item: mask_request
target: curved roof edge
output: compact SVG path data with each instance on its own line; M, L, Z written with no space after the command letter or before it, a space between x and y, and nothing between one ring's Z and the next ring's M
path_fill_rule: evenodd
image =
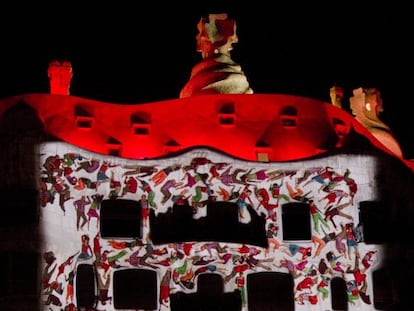
M60 140L99 154L108 154L130 159L154 159L199 146L210 147L237 158L251 161L270 162L296 161L338 151L347 144L352 132L367 138L373 146L399 159L414 172L414 162L406 159L392 151L352 116L344 110L322 101L299 96L278 94L226 94L204 95L147 103L125 104L109 103L67 95L39 94L28 94L0 99L0 116L4 116L8 109L22 102L35 110L44 127L45 133Z

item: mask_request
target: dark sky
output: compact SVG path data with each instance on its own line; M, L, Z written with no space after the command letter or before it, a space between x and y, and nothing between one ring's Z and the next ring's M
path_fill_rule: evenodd
M411 91L414 87L413 73L413 24L408 4L402 5L397 2L367 6L345 2L341 4L328 2L324 5L292 3L288 5L273 1L206 1L195 4L191 1L151 1L139 2L127 1L123 4L116 4L112 1L97 2L95 6L69 3L65 6L57 4L41 7L25 3L1 8L2 16L0 23L1 41L0 76L1 80L0 97L29 93L49 93L47 66L51 59L71 60L74 72L71 87L71 95L113 103L141 103L177 98L181 88L188 79L192 68L202 57L195 51L197 30L196 26L202 14L226 12L237 21L239 41L232 52L232 58L241 65L255 93L283 93L315 98L329 101L329 88L335 84L343 87L347 98L352 95L352 89L360 87L377 87L381 92L385 109L380 118L391 127L407 158L414 158L414 123L411 116Z

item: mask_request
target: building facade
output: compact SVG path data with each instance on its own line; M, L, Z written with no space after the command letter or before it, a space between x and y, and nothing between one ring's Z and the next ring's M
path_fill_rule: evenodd
M154 110L151 115L144 105L128 106L129 112L118 115L125 120L116 119L116 105L108 104L113 118L92 115L77 117L78 105L89 111L107 104L69 96L42 94L3 99L3 140L2 191L7 203L2 225L4 240L2 247L4 273L9 276L3 285L3 303L11 305L37 301L40 310L80 309L113 310L135 309L152 310L190 310L212 294L236 310L260 310L265 307L274 310L333 310L388 310L409 298L404 284L410 272L410 249L413 177L410 163L379 147L378 141L341 110L329 104L295 97L271 95L216 95L154 103L161 114L177 105L190 107L201 100L210 124L200 124L201 116L194 113L193 128L183 131L207 143L182 145L180 125L169 131L156 121L161 119ZM334 141L325 149L317 148L306 134L285 141L282 137L312 131L314 122L301 121L301 107L303 103L323 107L334 120L341 120L348 133L337 135L333 125L322 140ZM151 116L151 123L129 123L129 130L138 153L163 150L164 154L123 157L124 143L113 138L122 125L138 115ZM267 129L272 124L276 144L265 144L262 131L252 132L252 128L258 129L254 115L246 112L259 101L262 108L281 112L276 115L278 126L271 120L261 126ZM208 110L233 103L233 112L227 115L234 123L222 120L220 111L213 117ZM48 105L61 108L53 116L45 117ZM182 124L182 115L167 118L174 124ZM49 130L59 128L55 122L68 127L59 133ZM287 106L298 115L285 114ZM105 129L111 134L104 138L100 129ZM40 282L32 282L33 273L37 275ZM162 136L155 131L165 128ZM131 150L126 141L124 150ZM311 109L317 117L321 112ZM164 140L163 144L151 135Z
M71 96L68 85L72 76L70 63L51 62L49 69L52 94L28 94L0 99L1 140L0 185L4 200L1 229L0 257L3 277L0 282L0 305L6 310L250 310L406 310L410 307L413 255L414 201L412 197L414 164L400 156L398 146L384 127L374 127L373 117L361 118L360 104L372 93L357 90L353 101L359 120L336 105L300 96L269 94L253 94L247 86L247 92L198 94L192 83L185 86L185 95L177 99L133 105L120 105Z

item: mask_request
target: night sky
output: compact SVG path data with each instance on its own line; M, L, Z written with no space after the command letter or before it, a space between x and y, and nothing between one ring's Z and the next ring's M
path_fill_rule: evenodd
M195 4L191 1L162 1L113 3L97 2L95 6L69 3L65 6L58 4L41 7L30 4L14 4L1 8L2 16L0 20L1 40L0 76L1 80L0 97L31 93L49 93L47 66L52 59L71 61L74 73L71 85L71 95L112 103L144 103L176 98L189 77L191 69L202 57L195 51L197 24L201 16L210 13L227 13L236 20L239 40L231 54L234 61L241 65L255 93L273 93L297 95L330 101L329 88L334 85L343 86L346 98L352 95L352 90L359 87L377 87L381 92L385 109L380 117L392 129L403 150L405 158L414 158L414 123L411 116L411 91L414 87L413 72L413 27L408 4L377 4L369 6L352 5L348 2L322 5L293 3L288 5L273 1L206 1Z

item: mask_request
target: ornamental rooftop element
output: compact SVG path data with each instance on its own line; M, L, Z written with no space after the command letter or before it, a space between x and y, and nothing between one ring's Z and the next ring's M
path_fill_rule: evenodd
M206 17L201 18L197 26L199 32L197 36L197 49L201 54L203 60L194 66L189 80L180 92L180 98L197 95L214 94L252 94L253 92L240 65L233 61L229 52L233 49L233 44L238 42L238 37L236 31L236 23L233 19L229 19L226 13L221 14L211 14Z
M355 117L363 126L369 130L371 134L384 144L389 149L397 155L402 156L402 152L398 143L395 139L390 128L380 119L380 114L383 110L383 104L380 92L378 89L372 88L359 88L352 91L354 96L350 98L350 104L352 113Z

